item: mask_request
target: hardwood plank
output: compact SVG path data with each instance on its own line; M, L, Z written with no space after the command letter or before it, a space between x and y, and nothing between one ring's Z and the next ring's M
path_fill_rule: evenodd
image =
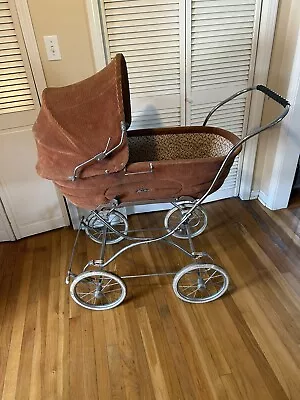
M13 323L6 368L2 397L5 399L16 399L18 375L19 368L21 367L20 363L22 343L26 316L27 303L30 290L30 284L33 256L32 245L32 238L28 249L29 251L25 254L25 258L20 271L21 276L20 289L15 313Z

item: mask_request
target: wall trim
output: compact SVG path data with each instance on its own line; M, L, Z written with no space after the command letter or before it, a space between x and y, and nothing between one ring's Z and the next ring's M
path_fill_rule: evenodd
M258 199L260 192L260 190L252 190L250 196L250 200L253 200Z
M3 226L7 236L3 238L1 238L1 232L0 235L0 242L9 240L10 241L15 241L16 239L11 226L6 212L3 203L0 197L0 225L2 222L2 226Z
M265 206L266 206L266 202L267 198L266 194L263 191L259 190L252 190L251 193L249 201L250 200L256 200L261 201L259 202Z
M266 85L268 78L272 52L275 31L277 18L278 6L279 0L264 0L262 6L258 44L257 50L254 79L253 85L262 84ZM251 199L251 192L254 175L254 171L258 142L258 138L256 137L246 143L245 147L240 185L239 197L243 200L247 200ZM248 127L248 132L252 130L261 124L263 111L264 99L263 95L255 91L252 95Z
M258 199L262 205L263 203L263 205L268 208L267 204L268 198L268 197L261 189L259 192Z
M66 226L64 216L60 216L62 217L58 217L51 219L43 220L29 224L19 226L20 239L21 238L22 238L34 235L38 233L46 232L52 230L60 228Z
M88 19L91 40L95 67L96 71L103 69L107 64L105 56L105 47L103 39L101 21L100 17L101 15L98 0L85 0Z
M266 205L269 209L274 210L286 208L288 205L300 152L300 135L299 131L300 121L300 32L299 30L293 65L287 97L291 104L291 109L288 115L281 124L278 143L274 157L274 164L270 179L270 184L268 194L266 197Z

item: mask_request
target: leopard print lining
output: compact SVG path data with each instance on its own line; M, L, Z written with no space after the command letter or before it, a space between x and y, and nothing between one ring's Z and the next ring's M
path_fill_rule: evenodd
M200 133L185 133L179 134L158 135L146 136L136 136L128 137L129 151L130 156L129 163L148 161L171 160L182 159L193 159L200 158L221 157L226 156L233 144L227 139L221 136L214 134Z

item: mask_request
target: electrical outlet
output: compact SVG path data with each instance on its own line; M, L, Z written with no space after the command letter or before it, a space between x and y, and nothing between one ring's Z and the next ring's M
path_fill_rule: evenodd
M53 35L49 36L44 36L44 41L47 54L48 60L52 61L57 60L61 60L61 55L58 42L58 39L56 35Z

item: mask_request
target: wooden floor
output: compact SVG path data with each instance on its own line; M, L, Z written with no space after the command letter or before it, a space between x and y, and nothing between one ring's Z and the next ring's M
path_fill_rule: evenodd
M67 263L75 233L69 227L12 243L0 243L0 393L3 399L65 399L129 399L198 399L239 400L300 399L300 208L275 212L266 211L258 202L241 202L235 198L208 205L209 227L196 241L197 249L207 251L230 273L231 281L229 293L217 301L202 305L186 304L177 299L172 291L171 278L147 278L128 281L128 295L126 301L116 309L103 312L93 312L79 307L70 299L68 286L64 283ZM111 268L117 267L120 274L178 269L191 262L182 253L161 243L143 246L124 253ZM96 257L94 244L83 235L80 241L76 265L78 271L88 260ZM161 223L161 214L129 218L135 226Z

